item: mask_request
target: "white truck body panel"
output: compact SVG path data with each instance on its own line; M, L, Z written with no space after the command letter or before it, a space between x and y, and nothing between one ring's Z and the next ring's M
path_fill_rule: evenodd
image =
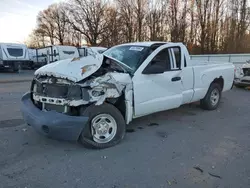
M206 66L193 66L195 78L194 91L194 96L192 101L190 102L196 101L203 98L207 92L208 89L211 83L214 79L214 78L218 78L222 76L224 80L229 80L224 82L223 92L229 90L232 86L233 81L234 77L234 71L233 73L234 66L230 63L217 63L211 64L211 61L210 63L205 65Z
M73 105L80 105L92 102L96 102L96 106L102 104L106 98L116 98L121 96L123 92L125 96L126 112L126 122L129 123L134 118L165 110L176 108L184 104L197 101L204 98L212 82L216 79L223 79L223 91L226 91L232 88L234 77L234 64L226 62L224 63L218 62L199 62L191 60L188 52L185 46L181 43L162 43L162 45L154 50L142 63L133 75L132 77L127 73L123 73L109 72L86 83L94 90L96 87L101 88L105 88L105 94L99 97L93 97L92 95L90 101L79 101L78 104L75 100ZM102 65L104 57L111 58L105 54L101 54L95 53L89 56L76 59L68 59L51 64L38 69L35 73L36 76L43 75L52 76L78 82L88 77L97 71ZM145 69L159 53L164 50L167 50L170 62L170 69L160 74L142 74ZM133 46L148 47L156 42L141 42L139 43L131 43L119 45L120 46L130 45ZM174 48L180 49L180 58L177 66L177 60L174 53ZM108 87L107 83L115 85L115 88Z
M174 70L166 72L162 74L148 75L143 75L142 72L146 67L159 52L166 48L176 47L176 44L169 44L163 45L156 49L143 63L137 71L133 79L134 88L135 114L136 117L142 116L156 112L169 109L176 108L184 104L197 101L205 97L209 87L215 78L219 78L222 76L225 81L223 91L229 90L232 86L234 75L233 71L234 67L232 63L204 62L199 62L190 60L189 55L186 49L183 45L179 44L182 47L181 70ZM172 82L170 79L174 77L181 77L181 82ZM188 66L184 67L184 55L186 58L187 65ZM152 91L158 91L156 92L150 92Z

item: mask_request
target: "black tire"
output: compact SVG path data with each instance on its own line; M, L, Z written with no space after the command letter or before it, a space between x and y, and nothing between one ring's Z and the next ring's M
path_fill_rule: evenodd
M82 108L80 112L80 115L89 117L89 120L86 125L80 136L79 140L85 147L95 149L102 149L114 146L120 142L124 138L126 130L126 126L124 118L121 113L116 107L112 105L107 103L103 103L103 104L98 106L96 105L92 105L86 108ZM117 130L113 139L106 143L97 143L99 142L94 141L93 137L91 133L91 123L92 119L98 115L100 114L107 114L112 116L116 122L117 126Z
M213 110L217 109L218 106L220 102L222 89L220 85L217 83L212 83L210 86L206 95L200 102L200 105L202 109L207 110ZM213 91L217 90L218 92L218 97L219 97L217 102L216 103L211 100L211 96L213 92Z

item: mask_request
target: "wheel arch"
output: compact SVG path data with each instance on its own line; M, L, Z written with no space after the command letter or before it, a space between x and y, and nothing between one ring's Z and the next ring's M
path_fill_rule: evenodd
M85 147L92 148L101 149L113 146L117 144L122 140L125 135L125 127L126 125L123 117L121 113L117 107L109 102L105 101L104 103L99 106L93 103L90 105L81 109L82 110L81 115L84 116L88 116L89 118L88 123L84 126L82 131L80 135L79 136L78 141L82 143ZM112 113L109 115L113 116L118 124L119 130L118 130L114 139L116 139L111 142L111 141L104 143L95 142L92 137L91 133L90 124L89 124L92 120L92 118L102 113L106 113L108 112Z
M126 123L127 124L128 124L132 121L133 117L133 103L132 90L131 90L127 92L124 91L122 94L122 95L115 99L106 99L106 102L115 106L121 113Z
M202 99L206 96L209 91L209 89L211 86L211 85L215 83L220 85L221 89L222 92L224 88L224 80L222 76L221 76L214 78L214 79L209 81L208 79L207 83L207 87L201 96Z
M214 83L216 83L220 85L222 92L224 88L224 80L222 76L215 78L211 83L209 87Z

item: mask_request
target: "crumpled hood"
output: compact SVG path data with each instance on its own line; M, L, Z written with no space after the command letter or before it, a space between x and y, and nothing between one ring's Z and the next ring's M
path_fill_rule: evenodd
M61 78L70 80L76 82L78 82L84 79L89 76L95 72L101 67L103 60L104 56L101 54L97 54L88 56L85 57L77 58L61 60L44 66L35 71L35 75L41 75L54 76L58 78ZM82 70L83 66L86 71L82 74Z

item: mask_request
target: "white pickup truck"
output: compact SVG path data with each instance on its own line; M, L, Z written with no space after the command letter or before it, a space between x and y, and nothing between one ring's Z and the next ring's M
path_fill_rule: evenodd
M79 141L87 147L98 148L104 148L114 146L124 138L126 125L136 118L157 112L180 107L181 105L194 102L200 100L202 109L212 110L216 109L221 98L221 93L231 89L233 85L234 75L234 66L232 63L200 62L191 61L189 54L185 46L181 43L155 42L139 42L137 43L129 43L115 46L109 49L102 54L97 53L86 57L63 60L42 67L35 72L35 76L31 86L31 90L22 97L22 103L21 108L23 115L25 121L39 132L51 138L67 140L74 140Z

